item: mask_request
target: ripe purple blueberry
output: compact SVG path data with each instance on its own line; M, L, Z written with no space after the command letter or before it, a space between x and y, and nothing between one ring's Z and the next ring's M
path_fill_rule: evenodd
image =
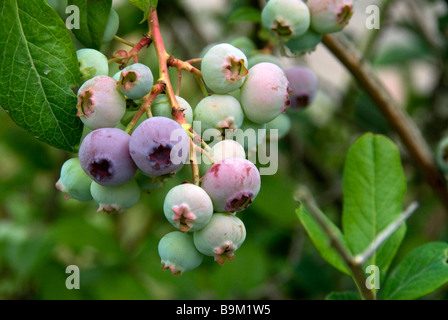
M270 0L264 8L263 8L261 17L263 26L269 30L281 39L286 40L292 37L302 35L309 29L310 23L310 13L306 4L301 0Z
M235 213L245 210L253 201L259 193L261 186L261 181L260 174L256 166L251 162L245 159L237 158L228 158L217 162L212 166L203 178L202 183L202 187L209 195L213 202L215 212L222 212Z
M165 117L153 117L144 121L136 128L131 137L129 145L130 154L139 169L144 173L150 176L161 176L176 172L180 168L185 164L189 156L190 144L189 138L183 127L173 120Z
M248 72L248 63L247 58L241 50L227 43L223 43L212 46L206 53L203 58L201 68L204 81L211 90L216 93L228 93L241 87Z
M166 196L163 208L165 216L172 225L183 232L193 232L201 229L209 223L213 213L213 205L211 200L207 193L200 187L192 184L181 184L170 190Z
M353 0L308 0L308 5L311 15L311 28L321 34L332 33L341 31L349 22L353 14Z
M189 234L178 231L174 231L165 235L159 242L158 247L158 251L161 261L162 269L171 271L173 275L182 275L184 272L192 270L198 267L203 262L203 256L196 248L194 244L193 237Z
M81 166L88 176L100 185L107 186L115 186L126 183L133 178L136 173L137 169L129 153L129 146L130 136L125 132L119 129L113 128L102 128L91 132L83 139L79 152L79 158Z
M241 89L241 102L245 115L251 121L260 124L266 123L274 119L280 114L286 112L286 107L290 105L288 89L288 81L284 71L274 64L270 63L260 63L255 65L251 68L243 86Z
M246 230L243 222L237 217L229 214L215 213L210 222L206 227L194 233L194 244L198 251L207 256L213 256L215 261L222 265L224 264L227 259L231 262L234 260L234 254L236 250L238 250L245 240L246 236Z
M109 127L114 127L118 125L126 110L126 98L116 89L116 81L109 76L101 75L102 76L97 76L85 82L78 91L78 102L77 106L78 112L77 114L85 125L92 130Z
M318 79L314 72L308 68L304 66L296 66L285 70L285 73L289 82L290 93L289 97L291 104L291 109L302 109L308 106L313 102L318 90Z

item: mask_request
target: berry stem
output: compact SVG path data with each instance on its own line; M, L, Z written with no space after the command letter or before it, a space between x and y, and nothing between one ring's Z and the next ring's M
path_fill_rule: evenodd
M330 244L338 253L351 271L353 279L363 299L368 300L376 300L376 296L374 291L366 287L366 277L362 265L359 264L345 244L341 241L340 237L335 233L332 226L328 223L324 214L317 205L310 191L304 186L300 186L295 195L296 199L304 205L309 211L313 217L328 237Z
M192 170L193 179L193 183L198 186L199 186L200 182L199 168L197 159L197 155L194 142L190 138L190 162Z
M136 45L136 44L126 40L120 37L115 35L114 39L119 42L123 44L131 47L135 47Z
M125 130L126 133L131 134L135 127L141 117L146 112L148 115L148 117L151 117L151 105L158 95L162 93L165 89L165 84L163 83L158 83L152 87L151 91L148 95L144 97L144 102L131 121Z
M171 56L167 54L162 37L160 27L157 11L151 8L150 16L148 21L150 28L150 34L155 46L159 64L159 82L165 83L167 96L172 107L172 114L175 121L176 121L181 125L186 125L187 123L184 114L179 105L177 101L173 87L170 80L168 68L168 61Z
M396 103L391 95L378 78L368 63L364 60L351 42L341 34L337 35L330 35L328 34L323 36L323 43L340 61L353 75L359 85L361 85L388 121L391 126L398 134L411 155L419 167L428 184L438 196L447 211L448 211L448 192L447 183L443 175L438 169L432 152L429 146L418 127L409 115Z
M200 87L202 92L206 98L209 94L206 87L202 76L202 72L198 69L194 67L191 63L197 62L201 62L203 60L201 59L194 59L187 61L183 61L172 56L170 56L167 62L169 66L177 68L179 71L182 70L186 71L194 75Z

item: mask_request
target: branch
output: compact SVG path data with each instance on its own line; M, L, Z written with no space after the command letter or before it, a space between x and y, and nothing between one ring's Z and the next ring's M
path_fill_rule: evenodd
M446 181L444 177L437 167L431 150L422 135L419 129L408 114L397 104L366 61L364 61L352 43L341 34L327 35L323 36L323 43L340 61L352 74L357 81L364 89L386 118L391 126L398 134L412 157L419 167L428 184L438 196L448 212L448 191Z
M355 263L362 265L366 262L385 241L405 222L415 211L418 207L418 203L413 201L408 207L402 214L385 229L380 233L364 252L354 257Z
M341 240L333 231L332 227L326 221L324 213L320 210L311 194L307 188L303 187L297 191L296 196L305 206L309 211L325 233L330 238L330 244L339 254L345 262L351 271L354 280L363 298L367 300L376 300L374 292L366 287L366 278L361 265L357 264L352 254Z

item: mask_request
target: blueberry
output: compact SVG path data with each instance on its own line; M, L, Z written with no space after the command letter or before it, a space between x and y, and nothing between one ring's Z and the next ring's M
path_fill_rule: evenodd
M252 56L248 61L249 65L249 68L251 68L257 64L264 62L267 62L272 63L278 66L279 68L284 69L284 67L283 63L279 57L269 54L257 53Z
M236 158L228 158L217 162L211 167L203 178L202 183L202 187L208 194L212 200L215 212L225 212L234 213L245 210L253 201L259 193L261 185L261 180L259 172L255 165L246 159Z
M119 15L118 15L117 11L112 8L110 12L105 30L103 36L103 42L109 42L114 39L119 27Z
M238 250L243 243L246 237L246 230L243 222L237 217L229 214L215 213L210 222L206 227L194 233L194 244L198 251L207 256L213 256L215 260L220 264L224 264L226 260L233 261L235 251Z
M241 50L227 43L221 43L210 48L204 56L202 61L201 68L202 73L205 84L215 93L227 93L235 90L241 87L248 72L247 68L248 64L247 58Z
M92 200L92 197L90 191L90 187L92 180L86 174L81 167L80 163L78 158L73 158L66 161L62 166L59 179L56 184L57 189L65 194L66 199L72 198L79 201L86 202Z
M81 166L88 176L98 183L104 186L115 186L126 183L135 176L137 169L129 153L129 146L130 136L125 132L119 129L113 128L103 128L91 132L85 137L81 144L79 152L79 158Z
M130 208L137 204L140 198L141 191L137 183L134 179L132 179L124 184L116 186L110 187L101 185L93 181L90 188L93 199L99 204L98 212L104 211L108 213L121 213L125 210Z
M239 36L241 37L237 37L232 40L231 40L229 44L241 50L245 55L248 59L257 49L256 44L249 38L245 36Z
M318 33L310 28L306 33L300 36L292 37L287 41L282 43L291 51L292 54L297 55L305 54L314 51L323 38L322 34Z
M163 208L166 218L173 226L182 231L187 232L193 232L201 229L209 223L213 213L213 205L211 200L207 193L200 187L192 184L181 184L170 190L166 196Z
M288 89L288 80L283 70L273 63L263 63L257 64L251 68L243 86L241 89L241 102L245 115L251 121L260 124L266 123L274 119L280 114L285 112L287 107L290 103Z
M114 127L118 125L126 110L126 99L116 88L116 82L112 77L102 75L104 76L97 76L85 82L78 91L78 102L77 106L78 112L77 114L85 125L92 130L109 127Z
M245 159L246 155L245 150L241 144L236 141L232 140L223 140L213 145L211 149L210 154L214 160L218 161L229 158L240 158ZM205 174L211 167L213 163L207 156L203 155L202 160L200 164L200 171L201 175L205 175Z
M290 131L291 127L291 120L289 116L285 114L282 114L270 122L266 124L266 130L267 136L270 140L281 139L285 137ZM271 130L276 130L274 135L273 135Z
M244 118L244 114L240 103L237 99L230 95L224 95L214 94L201 100L194 110L194 121L200 121L202 135L206 130L215 129L219 130L220 134L224 135L227 129L233 130L238 128L242 125ZM206 141L209 133L207 133L204 138Z
M261 17L262 25L282 40L286 40L292 37L302 35L309 29L310 23L310 13L306 4L300 0L269 0L265 7L263 8Z
M131 99L136 100L141 99L151 92L154 80L153 75L151 69L147 66L141 63L136 63L126 67L121 71L115 74L113 78L117 80L117 86L121 93Z
M189 156L190 144L190 140L183 127L173 120L165 117L153 117L144 121L136 128L131 137L129 147L131 156L140 170L144 173L150 176L160 176L169 174L175 172L185 164Z
M315 73L310 69L304 66L296 66L285 70L285 73L289 82L290 93L289 96L291 104L291 109L302 109L308 106L313 102L318 90L318 79Z
M244 146L244 150L248 151L254 148L264 141L266 134L266 124L258 124L253 122L246 118L245 118L241 127L233 132L231 138L239 143Z
M308 0L308 5L311 15L311 28L321 34L332 33L341 31L349 22L353 14L353 0Z
M167 270L169 269L174 275L181 275L185 272L195 269L203 262L203 255L199 253L195 246L191 235L179 231L175 231L165 235L159 242L158 247L159 255L161 259L162 269Z
M169 102L168 96L164 94L160 94L154 101L151 105L151 111L154 116L161 116L173 119L172 112L172 107ZM193 120L193 112L192 108L188 102L184 99L182 97L176 96L176 99L180 107L183 111L187 122L188 123L192 124Z
M80 70L82 76L83 82L100 75L109 75L109 66L107 57L104 54L97 50L89 48L84 48L76 51L78 61Z

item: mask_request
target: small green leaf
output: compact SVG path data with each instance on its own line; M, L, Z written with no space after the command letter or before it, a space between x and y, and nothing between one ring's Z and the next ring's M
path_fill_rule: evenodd
M82 136L82 123L76 115L76 108L77 98L72 90L79 85L81 81L75 48L67 28L56 12L42 0L1 0L0 5L0 103L16 124L25 129L38 139L55 147L71 152L75 152Z
M448 243L440 242L434 242L426 244L415 249L406 256L395 268L387 280L381 293L382 300L411 300L419 298L430 293L443 285L448 283Z
M259 10L252 7L241 7L233 12L230 16L228 20L229 23L232 24L243 22L250 22L257 23L261 22L261 13Z
M398 149L391 140L381 135L365 134L353 144L348 153L345 164L343 182L343 215L342 219L343 231L347 244L354 255L362 253L390 223L397 219L401 213L403 200L406 189L406 183ZM380 271L384 276L405 234L406 229L404 224L379 248L367 262L366 265L377 265Z
M67 5L74 5L78 7L80 12L80 28L78 29L74 28L72 31L78 40L86 47L100 50L102 45L102 41L112 6L112 0L69 0Z
M142 11L144 12L144 17L142 21L139 23L142 23L147 20L150 14L151 8L156 9L158 4L158 0L128 0L131 4L138 8Z
M348 275L351 275L351 273L344 261L339 254L330 244L330 240L328 236L322 229L320 226L311 215L305 206L302 204L296 212L301 222L315 246L324 260L325 260L331 265L340 271ZM333 232L344 242L343 236L341 232L337 226L333 224L333 222L326 217L327 223L333 228Z
M358 293L350 291L345 291L347 292L333 292L328 295L325 299L328 300L361 300L361 299Z

